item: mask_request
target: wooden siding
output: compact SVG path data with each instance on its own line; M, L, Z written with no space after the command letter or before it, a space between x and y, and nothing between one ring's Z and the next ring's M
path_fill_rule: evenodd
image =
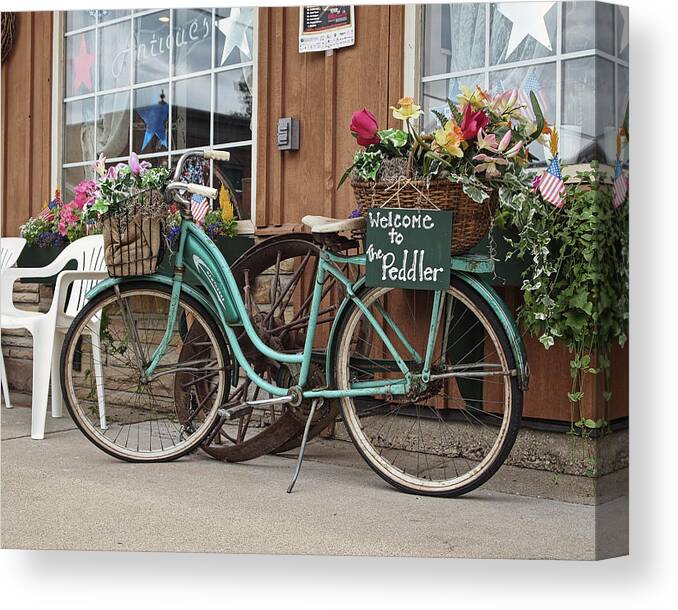
M279 232L293 226L307 213L346 216L355 205L349 186L336 191L336 183L351 159L356 143L347 130L351 112L364 106L373 111L382 126L398 126L390 117L389 107L401 96L403 80L403 45L404 7L400 6L356 6L357 37L355 46L332 54L298 54L298 7L259 9L259 39L257 153L257 222L259 234ZM38 212L50 193L52 26L52 13L18 13L18 37L13 53L2 69L2 163L2 235L17 235L19 225ZM570 421L570 406L565 395L570 388L569 353L560 345L546 352L536 339L526 338L531 374L530 390L525 394L524 416L542 419ZM585 410L586 417L614 419L628 415L628 349L612 351L612 402L606 407L603 397L603 383L600 377L592 379L586 393ZM300 119L301 136L299 152L278 152L275 142L277 118L290 115ZM519 305L520 293L516 287L499 291L513 310Z
M29 216L38 213L50 194L51 146L52 38L52 12L25 12L17 14L18 35L12 53L2 68L2 124L2 160L0 164L2 208L2 236L18 236L19 227Z
M337 193L336 186L345 166L349 165L355 148L355 141L348 129L352 112L363 107L370 109L378 119L380 126L398 126L390 116L389 107L402 97L404 6L356 6L356 44L352 47L338 50L331 54L298 52L298 7L259 9L259 48L257 150L257 205L256 224L260 227L297 223L307 213L346 216L355 205L348 184ZM277 149L275 138L277 119L287 115L300 120L300 151L282 152Z

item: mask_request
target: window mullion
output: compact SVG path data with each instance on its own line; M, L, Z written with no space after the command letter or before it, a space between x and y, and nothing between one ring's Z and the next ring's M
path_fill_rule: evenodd
M169 105L167 130L168 134L168 149L167 153L168 163L168 167L171 167L171 156L174 140L172 131L173 119L173 82L172 75L173 71L174 49L174 27L175 9L169 8L169 14L170 18L169 27L170 43L168 47L169 58L168 65L168 101Z
M485 8L485 45L484 78L484 87L486 91L489 91L489 86L490 48L491 42L490 38L491 18L491 7L490 3L486 3Z
M135 21L133 12L130 21L130 37L129 41L130 57L130 79L128 97L129 95L129 142L128 153L130 156L133 151L133 130L134 110L135 98L133 86L136 78L135 72L136 70L136 48L134 36L134 25Z
M562 10L562 3L558 1L557 6L556 43L556 94L555 98L556 102L555 123L557 130L561 132L561 125L562 99L563 95L562 80L562 65L563 61L562 57L563 53L562 46L562 25L563 21Z

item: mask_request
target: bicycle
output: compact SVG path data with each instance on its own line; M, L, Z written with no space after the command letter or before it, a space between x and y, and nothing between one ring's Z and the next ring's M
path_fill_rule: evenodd
M173 460L201 447L208 449L217 437L231 438L228 426L240 431L246 419L263 410L277 411L296 423L268 445L262 440L273 421L254 434L273 452L301 433L299 458L288 492L298 476L311 428L334 418L338 402L341 412L336 438L351 440L370 467L390 485L413 494L454 497L465 494L488 480L507 458L518 432L528 371L524 347L515 320L499 296L478 274L492 270L491 260L471 255L450 257L450 287L443 292L366 287L363 275L354 281L341 269L365 267L365 254L345 254L345 239L337 234L364 227L363 219L305 219L317 244L315 266L291 275L311 279L310 294L287 313L303 330L301 344L271 346L260 336L263 326L253 321L246 291L214 244L193 223L185 191L216 198L214 189L177 181L186 158L202 152L191 151L182 156L164 196L178 204L182 217L179 241L171 277L159 275L105 280L88 293L89 301L72 324L61 353L62 389L70 414L82 432L95 446L124 461L151 462ZM98 405L92 376L91 319L100 323L106 405ZM343 300L329 307L328 281L344 290ZM275 376L258 370L252 354L276 365ZM188 270L198 279L199 289L183 281ZM223 151L204 151L205 158L226 158ZM107 426L102 429L98 412L105 406ZM270 292L278 299L278 286ZM268 393L263 400L255 392Z

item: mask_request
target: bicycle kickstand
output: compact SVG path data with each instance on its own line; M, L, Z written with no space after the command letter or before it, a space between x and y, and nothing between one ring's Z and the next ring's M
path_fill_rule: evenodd
M311 423L317 406L322 402L322 399L316 399L312 401L310 411L305 426L299 450L296 467L293 476L287 489L287 493L291 493L299 475L301 468Z

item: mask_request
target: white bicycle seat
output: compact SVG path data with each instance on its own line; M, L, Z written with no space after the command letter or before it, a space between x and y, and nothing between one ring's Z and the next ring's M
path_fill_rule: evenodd
M307 215L302 218L302 223L311 229L311 233L335 233L347 231L362 230L366 228L366 219L362 217L340 219L321 216Z

